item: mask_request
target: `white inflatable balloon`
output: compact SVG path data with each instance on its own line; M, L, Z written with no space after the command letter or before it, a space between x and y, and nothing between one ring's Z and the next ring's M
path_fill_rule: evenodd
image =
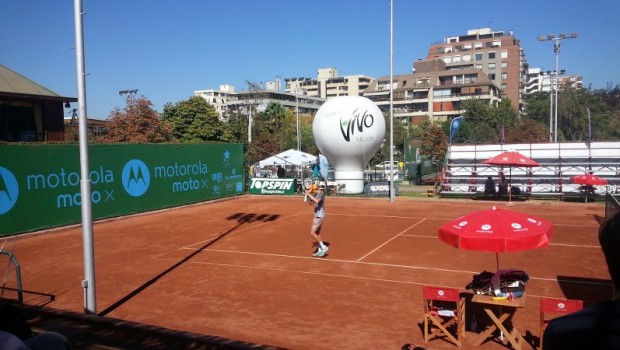
M338 184L344 184L346 193L354 194L363 193L364 177L363 171L365 167L378 150L385 136L385 119L377 105L367 98L360 96L342 96L331 98L319 108L313 122L313 136L319 149L326 157L335 170L335 179Z

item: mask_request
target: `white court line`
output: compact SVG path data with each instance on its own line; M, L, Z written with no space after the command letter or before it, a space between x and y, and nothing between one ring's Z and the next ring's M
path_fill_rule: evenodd
M332 262L339 263L374 266L410 269L423 270L430 270L435 271L456 273L473 274L479 273L481 271L473 271L437 268L425 266L418 266L371 262L367 262L356 260L332 259L318 259L315 257L311 257L291 255L282 254L264 253L241 251L214 249L209 249L208 252L216 252L249 255L273 257L279 257L293 259L301 259L305 260L309 259L322 261L326 263ZM612 285L608 283L588 282L583 282L568 280L560 280L565 282L598 285ZM561 281L554 278L532 277L529 279L545 281ZM163 261L168 259L159 259ZM242 267L246 265L239 265ZM195 249L187 248L193 250Z
M355 264L376 266L391 267L426 270L430 270L446 272L466 273L470 274L479 272L468 271L437 268L422 266L415 266L394 264L370 262L365 262L357 260L331 259L318 259L314 257L299 256L282 254L264 253L251 252L215 249L208 249L208 252L215 252L239 254L272 257L278 257L294 259L302 259L307 260L307 259L323 261L326 263L331 262ZM193 248L185 248L183 249L197 250ZM167 259L158 259L161 260L169 260Z
M384 246L393 240L398 237L403 233L409 230L418 225L426 220L427 219L422 219L422 220L406 229L402 231L390 239L386 241L382 244L378 246L374 249L368 253L357 260L358 262L362 260L368 256Z
M600 248L600 246L594 245L580 245L572 244L554 243L550 243L550 245L555 246L563 246L570 247L589 248Z
M549 243L550 246L564 246L568 247L587 248L600 248L600 246L596 245L580 245L574 244L554 243ZM403 237L426 238L437 239L439 238L436 236L421 235L409 234L402 234Z
M430 217L411 217L407 216L385 215L378 215L366 214L362 215L352 214L347 214L331 213L331 212L327 215L334 216L361 217L391 218L408 219L422 220L423 219L430 220L447 221L445 222L451 221L457 219L453 217L448 218ZM554 226L571 227L586 227L597 226L595 225L575 224L571 224L553 223Z
M427 283L409 281L380 278L345 275L332 273L318 272L269 267L262 267L250 265L217 263L196 261L191 263L198 264L242 268L257 270L262 270L306 274L320 276L335 277L351 279L384 282L413 285L424 285ZM394 267L415 269L430 270L464 273L473 273L469 271L453 270L414 266L363 262L347 260L327 259L320 259L321 261L330 262L341 262L355 264L372 265ZM318 260L318 258L294 256L278 254L271 254L248 252L221 250L209 250L211 252L215 251L220 252L246 254L264 256L272 256L307 260L308 259ZM605 283L565 280L559 280L555 279L530 277L530 279L553 282L565 282L569 283L597 285L611 286L611 283ZM527 294L533 297L549 297L545 295L539 295ZM463 286L442 286L452 288L460 288ZM159 259L166 261L166 259Z
M328 259L320 260L325 262L356 264L385 267L447 272L473 274L479 273L479 271L469 271L437 268L422 266L413 266L393 264L368 262L360 261L388 243L400 236L427 238L436 238L438 237L415 235L408 235L404 233L428 219L402 216L368 215L338 214L333 213L329 216L368 217L394 218L407 219L416 219L420 221L399 233L364 256L357 260ZM205 264L217 266L225 266L236 267L260 270L266 270L290 272L355 279L379 281L405 284L422 285L422 283L408 281L365 277L353 276L297 270L288 270L277 268L260 267L236 264L211 263L207 262L191 262L194 263ZM275 254L237 251L214 249L209 249L204 252L215 252L241 254L260 256L289 258L290 259L318 259L313 257L305 257L280 254ZM602 285L611 285L608 283L603 283L582 281L562 280L547 278L534 277L530 276L530 280L537 280L549 282L562 282L579 284ZM257 225L241 229L240 231L255 228L270 222L264 222ZM200 242L190 245L179 249L198 250L192 247L202 242ZM559 225L553 224L557 226L564 226L587 227L587 225ZM600 248L595 246L565 245L566 246L585 247ZM302 214L298 213L282 218L287 219ZM430 220L453 220L444 218L430 218ZM154 259L166 261L171 261L173 260L154 257ZM203 242L208 242L218 238L216 237ZM564 244L556 244L550 243L553 245L562 245ZM534 297L542 297L535 295L530 295ZM459 285L454 288L460 288Z
M378 215L366 214L362 215L356 214L347 214L331 213L331 212L327 215L333 216L337 216L358 217L370 217L389 218L410 219L421 220L426 218L414 217L405 216L387 215ZM434 218L434 220L452 220L448 218L444 218L438 219L439 218Z

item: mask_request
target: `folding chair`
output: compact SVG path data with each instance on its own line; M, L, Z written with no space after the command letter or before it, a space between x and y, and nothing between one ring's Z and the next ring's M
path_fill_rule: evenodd
M542 340L544 331L550 320L556 317L575 312L583 309L583 301L579 300L546 298L542 296L540 306L540 349L542 350Z
M442 338L455 344L460 347L462 346L462 339L465 335L465 298L461 298L459 294L459 290L454 288L445 288L430 286L423 286L424 316L424 342L427 343L432 338ZM451 333L450 328L454 328Z

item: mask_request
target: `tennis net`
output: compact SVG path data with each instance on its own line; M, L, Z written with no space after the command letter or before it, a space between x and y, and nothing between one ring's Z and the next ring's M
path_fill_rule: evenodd
M617 198L616 198L611 194L607 191L605 198L605 218L608 219L615 214L619 212L620 212L620 204Z

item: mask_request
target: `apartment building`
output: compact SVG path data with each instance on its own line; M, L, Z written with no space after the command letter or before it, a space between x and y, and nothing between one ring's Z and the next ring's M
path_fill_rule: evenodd
M370 85L375 79L365 75L350 75L339 77L336 68L320 68L316 79L303 77L285 78L285 91L289 93L295 93L295 91L302 91L309 96L327 99L338 96L360 96Z
M314 114L326 100L317 97L305 95L302 93L290 93L280 91L280 81L268 82L264 86L261 84L253 84L249 90L237 92L233 85L221 85L219 90L210 89L194 91L194 95L203 98L215 108L220 118L224 118L228 112L238 111L244 113L250 113L250 109L255 112L264 110L271 103L278 103L288 110L293 110L302 114Z
M503 96L507 97L518 111L522 112L524 108L524 90L527 77L527 70L528 66L522 49L519 42L512 32L507 34L502 31L494 31L489 28L468 30L466 35L446 37L442 42L430 45L426 59L442 59L446 64L447 69L476 69L480 70L499 87Z
M525 94L530 94L536 92L547 92L555 90L555 71L544 71L539 68L528 68L528 77L525 89ZM582 88L583 84L582 75L563 75L565 70L561 70L558 79L558 91L562 91L565 87L576 88Z
M389 111L391 86L389 81L393 80L393 114L395 118L400 118L414 124L419 124L426 120L433 122L440 122L448 120L455 116L462 114L461 103L469 99L479 99L493 106L497 106L501 98L500 88L480 70L473 68L452 69L448 71L445 61L437 59L419 60L414 63L415 74L394 75L391 80L388 76L379 78L362 94L376 103L382 111Z

